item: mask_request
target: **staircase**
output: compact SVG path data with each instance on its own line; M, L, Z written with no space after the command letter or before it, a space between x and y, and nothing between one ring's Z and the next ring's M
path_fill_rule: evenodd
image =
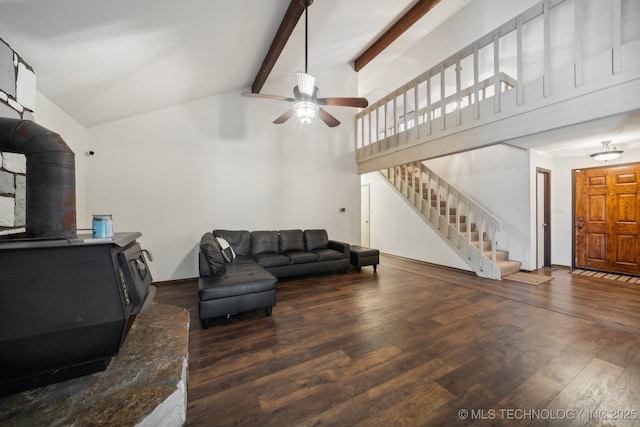
M508 251L497 249L496 233L500 228L500 221L485 209L432 171L420 161L383 170L381 174L421 217L467 264L478 276L499 280L504 276L519 271L521 262L508 259Z

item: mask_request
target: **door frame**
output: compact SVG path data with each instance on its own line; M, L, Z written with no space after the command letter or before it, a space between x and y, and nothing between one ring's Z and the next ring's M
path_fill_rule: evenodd
M543 267L551 267L551 184L551 170L538 167L536 169L536 228L540 223L540 218L538 218L538 214L539 210L537 204L539 200L540 188L538 188L538 178L541 173L543 175L544 179L542 191L543 191L543 215L542 222L547 225L544 230ZM538 258L540 242L538 240L538 230L536 230L536 268L538 268L539 261Z
M588 168L578 168L576 169L572 169L571 174L571 194L572 198L571 203L572 208L571 212L572 218L571 223L572 233L571 231L572 241L572 252L571 265L572 269L576 269L577 262L576 241L576 201L577 197L576 184L576 174L582 170Z

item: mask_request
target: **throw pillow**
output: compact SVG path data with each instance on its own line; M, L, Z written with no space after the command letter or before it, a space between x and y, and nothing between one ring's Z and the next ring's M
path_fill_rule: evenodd
M236 254L233 249L227 241L226 239L220 237L216 237L217 240L220 245L223 257L228 262L232 262L236 259Z
M202 238L200 244L200 249L207 261L209 268L214 275L225 272L225 261L220 246L212 233L205 233Z

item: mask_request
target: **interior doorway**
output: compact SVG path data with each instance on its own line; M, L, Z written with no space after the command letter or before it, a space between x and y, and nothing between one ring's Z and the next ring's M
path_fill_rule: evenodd
M575 267L618 273L640 275L640 163L578 170L573 170L574 184L574 227Z
M537 199L536 206L537 207L536 214L537 238L536 236L537 254L536 268L551 267L551 197L550 193L551 183L551 174L549 170L537 168L536 181L536 195Z
M370 184L368 183L361 186L361 246L370 247Z

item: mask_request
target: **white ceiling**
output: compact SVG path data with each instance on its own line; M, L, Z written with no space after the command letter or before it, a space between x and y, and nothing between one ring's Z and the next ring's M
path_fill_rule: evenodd
M36 70L38 90L84 126L89 127L205 97L250 87L263 60L290 1L285 0L0 0L0 35ZM309 11L309 71L352 63L365 49L415 4L418 0L315 0ZM358 74L360 95L374 101L412 78L401 75L399 68L410 73L411 49L415 51L421 39L472 0L443 0ZM576 150L598 151L600 141L617 134L617 143L626 138L637 141L640 130L640 114L594 122L589 126L516 141L519 146L543 150L555 156L571 155ZM292 77L292 72L304 69L304 17L298 24L269 77L268 82ZM497 15L487 4L500 4L499 10L514 16L536 0L474 0L476 8L486 12L470 18L488 22ZM440 46L429 46L430 53L442 56L449 47L445 42ZM391 61L402 56L401 67L390 67ZM330 96L354 96L331 92ZM465 28L460 28L459 34L465 35ZM388 81L392 73L397 81Z
M253 81L289 4L290 0L30 0L0 0L0 36L33 66L38 80L38 90L82 124L87 127L197 99L249 87ZM399 17L418 0L317 0L309 9L309 70L350 63ZM299 22L268 80L282 79L304 68L304 16ZM438 14L445 18L469 0L448 0L437 6ZM418 24L407 37L414 39L425 35L433 27ZM393 56L394 48L384 53ZM395 51L404 46L400 42Z

